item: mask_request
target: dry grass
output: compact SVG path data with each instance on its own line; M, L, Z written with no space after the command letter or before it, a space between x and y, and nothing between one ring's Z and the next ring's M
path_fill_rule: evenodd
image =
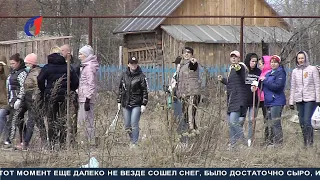
M315 132L315 148L303 150L302 137L299 125L288 121L287 117L283 119L283 126L285 147L278 149L267 149L259 145L263 139L262 128L263 130L263 121L260 115L257 119L256 138L256 147L243 149L237 152L231 152L227 151L228 137L228 128L225 120L225 103L223 100L220 107L217 89L213 88L208 90L212 92L210 96L213 100L209 103L202 103L199 108L198 119L201 129L201 134L190 138L190 144L194 144L190 151L178 152L175 148L177 144L176 124L171 119L171 112L166 110L163 106L165 104L164 95L154 94L150 94L150 102L147 108L147 112L142 115L141 121L140 144L138 148L133 150L129 150L128 145L129 141L123 127L123 118L121 113L119 118L119 122L114 134L105 135L105 131L110 124L116 113L116 93L100 92L99 99L95 107L96 128L97 130L96 135L100 137L100 147L92 149L85 146L78 146L72 149L51 153L35 151L31 150L27 152L9 151L4 151L0 153L1 162L0 167L77 167L88 162L90 156L96 157L100 164L100 167L320 167L320 156L319 143L320 139L319 132ZM36 132L32 143L35 147L39 140ZM283 114L289 117L291 112L285 110ZM219 111L221 111L221 117L219 117Z

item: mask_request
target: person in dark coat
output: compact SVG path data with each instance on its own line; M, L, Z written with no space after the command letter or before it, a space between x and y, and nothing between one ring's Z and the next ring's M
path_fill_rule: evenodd
M50 54L48 57L48 63L42 68L40 73L37 79L38 81L38 86L41 93L43 95L47 110L48 126L48 137L52 147L59 138L60 146L63 146L66 140L66 117L65 119L66 111L66 104L65 99L67 92L67 64L65 58L61 54L60 48L55 46L51 49ZM79 82L75 72L71 70L70 83L70 90L74 91L79 87ZM60 136L58 137L59 132L60 132Z
M26 131L25 124L23 120L25 112L26 112L23 101L25 96L24 83L27 76L26 67L24 62L19 53L16 53L10 57L10 63L11 71L7 79L8 101L10 108L10 115L9 119L6 123L6 133L5 131L6 140L4 143L4 149L12 149L12 142L15 138L12 132L16 130L12 128L18 125L20 145L23 141L23 135ZM15 124L15 122L20 122L19 124ZM21 121L17 120L21 118Z
M245 109L247 106L246 102L247 102L246 94L247 94L246 90L247 90L245 83L246 77L246 73L247 69L246 65L240 62L240 53L237 51L232 51L230 54L230 60L231 62L230 71L227 78L223 78L220 74L218 77L218 80L227 86L227 101L228 109L227 111L228 115L229 133L230 137L231 149L235 148L237 144L241 144L244 143L244 136L242 124L240 120L240 115L244 113Z
M125 128L129 135L131 141L130 148L135 148L138 142L139 134L139 124L141 113L145 112L148 101L148 87L146 77L143 73L138 63L138 59L135 57L130 58L127 70L122 75L119 85L119 92L117 100L118 104L118 111L123 107L123 111L124 121Z
M247 53L245 60L245 64L248 68L249 69L245 82L246 86L247 106L245 110L246 115L240 120L244 122L244 119L247 114L248 118L248 146L251 146L252 137L253 133L253 122L252 124L253 113L254 111L254 117L256 117L257 111L258 101L259 101L257 92L256 94L255 92L255 107L253 107L253 93L251 90L251 85L253 81L258 81L259 77L261 73L261 70L257 67L258 55L254 53L249 53L248 55Z

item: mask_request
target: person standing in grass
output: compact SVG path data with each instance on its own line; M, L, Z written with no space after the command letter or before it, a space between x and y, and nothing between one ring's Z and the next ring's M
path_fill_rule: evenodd
M255 93L255 98L253 93L251 90L251 85L253 81L258 81L258 79L261 73L261 70L257 67L258 55L254 53L249 53L248 55L247 53L245 60L245 64L248 68L249 69L248 74L245 81L246 86L247 98L247 106L244 113L248 116L248 146L251 146L252 138L254 132L253 131L253 112L255 118L257 113L258 99L258 95L259 94ZM245 117L241 117L241 121L245 122L244 121ZM253 99L255 99L255 105L253 108Z
M94 115L94 105L96 100L97 86L97 72L99 68L99 64L96 55L94 55L94 51L90 45L84 45L79 51L79 58L81 61L82 66L80 78L79 91L78 89L79 97L79 107L78 120L79 130L84 133L84 137L86 138L86 142L92 145L96 145L95 138Z
M181 66L179 71L178 78L177 96L181 100L182 106L182 111L184 120L188 126L189 133L199 134L198 126L196 122L196 118L197 108L200 102L201 94L201 87L200 70L201 66L197 59L194 58L194 50L190 47L185 47L184 50L183 59L179 66Z
M273 132L272 128L268 128L267 123L267 117L268 119L267 113L267 109L264 105L264 93L260 87L259 89L258 87L257 92L260 102L259 107L261 107L264 120L264 140L263 145L273 144ZM271 57L273 56L262 56L258 63L258 65L261 71L261 76L260 74L259 81L263 77L270 71L272 70L270 63L271 61Z
M10 115L9 119L6 123L6 135L5 133L6 139L4 143L4 148L7 149L11 149L14 138L12 135L12 131L16 130L11 127L15 127L15 123L16 119L23 119L25 111L24 112L23 102L25 94L24 87L24 82L27 76L27 73L25 69L25 64L19 53L16 53L10 57L10 63L11 71L8 77L6 82L7 86L8 98L8 102L10 106ZM23 141L23 134L25 134L26 130L24 121L18 121L21 123L16 126L18 126L19 134L19 140L21 144Z
M304 51L300 51L296 57L296 67L293 71L291 77L290 98L289 102L290 106L290 109L294 110L294 105L296 105L298 112L299 120L302 131L304 142L304 147L313 146L313 128L311 124L311 118L317 106L320 106L320 80L318 68L310 65L308 54Z
M268 147L280 147L283 143L283 134L281 122L281 117L283 108L286 104L286 97L284 91L286 83L286 73L284 68L281 64L281 58L277 55L273 55L271 58L271 64L272 70L265 75L265 76L260 78L260 87L262 83L263 85L262 90L263 88L264 96L265 99L264 104L267 108L267 112L268 116L267 122L268 128L273 130L273 137L271 137L273 140L273 144L268 144ZM258 82L253 83L252 91L256 91Z
M48 131L48 135L49 141L51 148L54 148L57 141L59 140L60 148L64 148L65 146L67 132L66 131L66 109L67 79L67 64L65 59L61 53L61 49L57 46L52 47L48 56L48 63L41 69L40 73L37 78L39 88L41 96L44 100L47 111ZM77 88L78 90L79 82L75 72L71 71L70 78L70 90L74 92Z
M130 138L130 148L134 148L137 146L139 137L139 124L141 113L145 112L148 101L148 86L147 82L146 77L142 71L140 66L138 64L138 59L135 57L131 57L128 62L128 67L126 71L122 74L121 79L119 85L119 92L117 100L118 104L118 111L122 106L123 111L125 130L127 131Z
M6 80L8 76L9 70L8 66L7 65L7 61L5 56L0 56L0 137L2 137L2 133L5 127L5 125L7 121L7 115L11 114L10 113L10 108L8 104L8 102L7 95L8 97L6 86Z
M246 93L247 89L245 84L247 68L245 64L240 63L240 52L236 51L232 51L230 54L230 63L231 61L230 71L227 78L223 78L220 74L217 79L222 83L227 86L227 106L228 120L230 140L230 145L229 150L233 150L239 146L240 148L246 143L244 139L243 127L243 123L240 117L245 111L247 106L246 101L247 103Z

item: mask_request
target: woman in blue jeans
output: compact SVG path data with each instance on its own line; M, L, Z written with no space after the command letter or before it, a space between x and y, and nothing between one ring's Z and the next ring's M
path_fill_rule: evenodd
M294 104L296 104L299 116L299 120L302 131L304 142L304 147L313 146L313 128L311 124L311 118L317 106L320 106L320 79L318 70L315 66L311 66L309 60L307 53L304 51L302 51L297 54L296 59L296 67L292 73L289 105L290 103L290 109L294 110Z
M129 135L131 143L129 148L134 148L137 144L139 137L139 127L140 115L146 110L146 106L148 102L148 87L147 83L146 78L138 64L138 60L133 56L128 62L128 67L126 71L122 75L119 86L119 93L117 101L118 101L118 111L123 107L123 111L124 121L125 128Z
M267 108L267 125L269 130L273 129L273 136L269 136L273 141L271 139L267 142L273 142L275 144L268 144L270 147L282 145L283 141L283 134L281 122L281 118L283 107L286 103L286 99L284 91L286 82L286 73L284 69L280 64L282 59L276 55L271 56L271 64L272 70L265 75L265 77L260 77L261 81L260 86L263 82L263 90L265 99L264 104ZM256 90L256 87L253 87L252 91Z
M245 112L247 105L246 91L247 91L245 83L246 77L246 72L248 72L247 66L240 62L240 54L237 50L230 53L230 59L231 63L230 70L228 77L223 79L221 75L217 76L219 81L227 86L227 90L228 120L230 140L230 151L238 145L240 147L246 144L244 137L243 128L243 118L239 118Z

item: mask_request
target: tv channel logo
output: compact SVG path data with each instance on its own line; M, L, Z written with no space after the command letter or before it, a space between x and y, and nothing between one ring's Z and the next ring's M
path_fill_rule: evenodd
M39 34L40 32L41 27L42 23L42 16L36 16L31 18L26 22L26 23L24 27L24 32L25 32L27 36L35 36ZM33 26L35 27L34 34L31 33L30 30Z

